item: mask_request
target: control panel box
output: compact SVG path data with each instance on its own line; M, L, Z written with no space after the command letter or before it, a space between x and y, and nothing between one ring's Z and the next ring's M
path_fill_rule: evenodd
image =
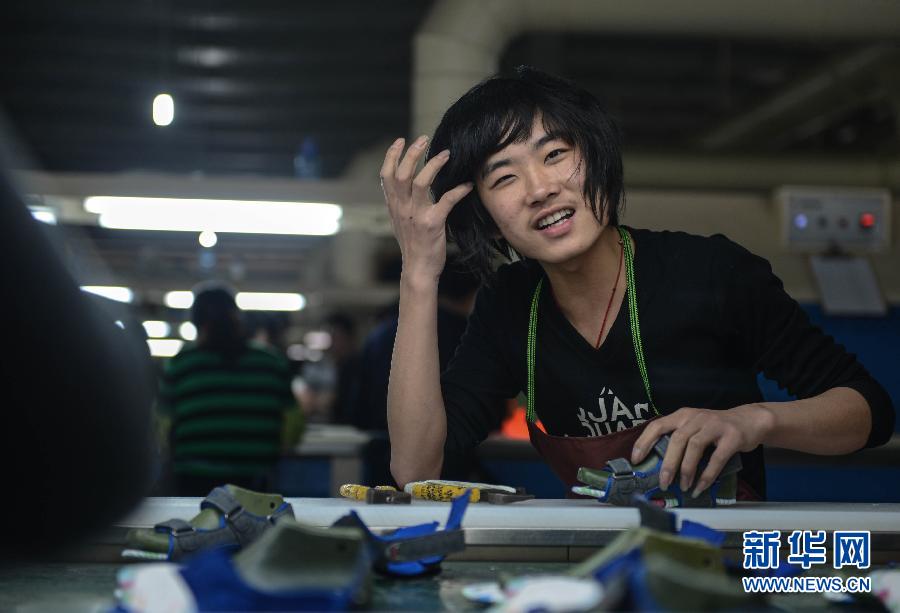
M891 195L890 190L817 187L782 187L774 193L781 210L783 242L790 251L808 253L825 253L829 252L866 253L886 250L890 246L891 208Z

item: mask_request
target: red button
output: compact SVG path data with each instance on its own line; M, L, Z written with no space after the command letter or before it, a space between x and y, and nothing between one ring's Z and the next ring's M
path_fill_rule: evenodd
M870 213L861 213L859 220L860 227L867 229L874 227L875 223L875 218L874 214Z

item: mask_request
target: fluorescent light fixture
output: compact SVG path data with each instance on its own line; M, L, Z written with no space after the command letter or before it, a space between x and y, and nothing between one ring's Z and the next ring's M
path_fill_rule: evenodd
M235 298L237 306L243 310L284 311L298 311L304 308L306 304L306 299L302 294L292 293L272 293L238 292ZM192 291L169 291L164 296L164 302L169 308L180 309L190 309L193 303L194 297Z
M190 291L169 291L164 296L164 302L167 307L177 309L188 309L192 306L194 299L193 293Z
M197 330L193 323L189 322L185 322L180 325L179 330L179 334L184 340L188 341L192 341L196 340L197 336Z
M154 357L171 357L175 355L180 351L184 344L184 341L177 339L147 339L147 343L149 347L151 355Z
M306 347L302 344L294 344L287 347L286 352L287 357L291 360L296 361L301 361L305 360L306 354Z
M99 224L103 227L117 229L202 232L219 232L298 235L332 235L338 231L343 210L339 205L327 203L167 198L99 196L89 196L83 204L86 211L100 215Z
M49 225L57 225L57 218L55 212L51 209L47 207L29 206L28 208L35 219Z
M323 357L323 351L309 348L302 344L295 344L289 346L286 351L286 354L289 359L295 361L302 361L319 362ZM296 378L295 382L299 380Z
M303 338L304 344L310 349L322 351L330 348L332 343L332 338L330 333L326 331L310 331L305 334Z
M207 230L201 232L198 238L200 244L205 248L211 248L217 244L217 236L215 232Z
M126 303L131 303L133 299L133 293L131 289L127 287L113 286L81 286L81 290L116 301Z
M154 98L152 106L152 115L154 123L159 126L167 126L171 124L174 118L174 101L171 95L165 93L161 93Z
M141 322L144 328L148 337L155 338L163 338L168 336L171 330L170 324L164 321L150 320Z
M303 295L294 293L265 293L239 292L236 296L236 302L238 307L243 310L282 311L298 311L304 308L306 303L306 299Z

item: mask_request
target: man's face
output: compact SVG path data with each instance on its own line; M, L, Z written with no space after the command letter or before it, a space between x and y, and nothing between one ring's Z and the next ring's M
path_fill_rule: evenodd
M584 171L580 152L566 141L548 136L540 118L536 117L529 137L523 143L513 143L488 158L476 181L479 196L505 239L519 254L549 265L564 264L589 250L596 242L603 230L603 225L598 222L583 195Z

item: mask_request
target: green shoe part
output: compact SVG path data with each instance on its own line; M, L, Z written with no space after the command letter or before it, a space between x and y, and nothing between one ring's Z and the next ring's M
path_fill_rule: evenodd
M607 485L613 475L613 471L580 467L577 474L577 479L586 485L585 487L573 486L572 491L580 495L593 497L603 500L608 496ZM664 508L678 507L678 500L674 495L658 489L647 497L650 502ZM658 461L657 456L650 454L644 461L632 466L635 472L649 473L654 469Z
M745 592L739 579L727 576L724 572L718 569L706 569L687 564L666 554L650 551L643 555L644 578L655 605L664 610L704 611L717 610L759 610L765 608L765 600L761 595Z
M286 518L244 549L234 554L223 548L209 550L187 560L182 564L166 563L130 565L119 571L117 595L121 607L131 611L245 611L346 610L366 604L371 594L371 564L362 531L350 528L321 528L302 524Z
M370 593L370 561L363 533L360 529L337 527L323 528L307 525L291 520L280 522L251 545L233 556L232 560L236 571L249 585L263 592L297 592L309 589L342 590L352 585L361 584L355 600L359 604L363 604Z
M174 519L158 524L152 529L136 529L129 531L126 537L126 547L121 557L148 560L177 560L188 554L212 547L227 546L243 547L256 539L269 527L284 518L294 518L293 509L281 495L261 493L228 484L215 488L201 503L201 511L188 521Z
M718 477L711 486L695 497L680 489L677 476L666 491L659 488L659 474L669 441L669 435L664 435L654 445L651 451L643 461L634 465L625 458L612 459L601 469L582 467L578 469L577 478L585 486L573 486L572 491L577 494L596 498L602 502L623 506L630 506L634 494L642 494L652 503L665 508L678 507L710 507L735 504L737 491L737 473L741 467L740 455L736 454L728 461ZM698 467L701 471L707 463L707 455Z
M603 568L615 559L625 555L636 549L641 549L642 555L656 554L678 562L690 568L708 570L712 572L724 572L721 550L699 539L669 534L642 527L627 530L618 535L612 542L597 553L570 569L569 574L578 577L592 577L598 569Z

